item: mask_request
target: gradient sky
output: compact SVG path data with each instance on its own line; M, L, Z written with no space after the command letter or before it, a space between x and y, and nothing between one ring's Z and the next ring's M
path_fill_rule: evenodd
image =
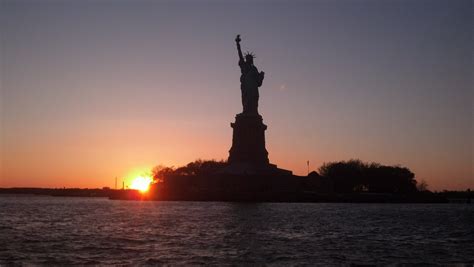
M306 174L306 161L310 160L312 169L316 169L324 162L357 158L389 165L400 164L415 172L417 180L426 180L431 190L474 188L473 139L473 1L410 0L266 1L71 1L1 1L0 5L1 63L0 141L0 187L26 186L45 187L113 187L115 177L128 179L158 164L179 166L196 159L226 159L231 145L232 130L229 124L241 110L238 58L234 41L236 33L242 36L242 49L252 51L257 55L256 66L267 74L260 92L260 111L267 125L266 140L271 162L301 175Z

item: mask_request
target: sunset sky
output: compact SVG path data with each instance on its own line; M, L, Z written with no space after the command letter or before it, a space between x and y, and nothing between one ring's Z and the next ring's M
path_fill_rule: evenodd
M231 145L232 129L229 124L241 110L238 58L234 40L237 33L242 35L242 50L256 53L256 66L267 73L260 92L260 111L267 125L266 140L270 161L299 175L306 175L306 160L314 170L324 162L357 158L389 165L399 164L410 168L419 180L425 180L431 190L474 188L473 139L473 1L410 0L266 1L92 1L16 1L2 0L0 4L0 75L1 80L0 125L0 187L113 187L115 177L129 179L157 165L180 166L196 159L226 159Z

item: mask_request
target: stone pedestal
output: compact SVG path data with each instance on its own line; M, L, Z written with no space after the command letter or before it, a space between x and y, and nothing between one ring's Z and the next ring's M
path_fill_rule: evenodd
M242 113L237 115L234 123L230 123L233 130L232 146L229 152L228 166L222 170L222 173L237 175L292 175L291 171L278 168L276 165L270 163L268 157L268 153L265 146L265 131L268 127L263 122L262 116L258 114L244 114Z
M257 165L265 165L269 164L268 153L265 147L265 135L264 133L267 127L263 122L262 117L257 114L253 115L239 114L236 117L235 123L230 123L233 130L232 146L229 152L229 156L228 161L230 164L235 163L249 163Z

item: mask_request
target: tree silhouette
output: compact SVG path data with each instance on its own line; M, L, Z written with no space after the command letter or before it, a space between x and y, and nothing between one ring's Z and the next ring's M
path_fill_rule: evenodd
M417 190L421 192L425 192L428 191L428 185L426 181L425 180L421 180L421 182L417 184Z
M158 165L154 167L151 172L152 173L152 177L155 182L163 182L165 177L170 174L171 174L175 171L174 167L167 167L162 165Z
M173 175L189 176L198 175L207 175L212 174L222 168L226 166L227 162L223 160L218 161L216 160L205 160L199 159L194 161L187 164L187 165L175 168L173 167L168 167L161 165L155 166L152 170L152 174L155 181L162 181L165 177Z
M318 169L321 176L326 177L332 180L334 184L335 191L341 193L347 193L360 191L364 191L380 193L409 193L417 191L416 185L415 174L407 168L399 166L385 166L378 163L365 163L357 159L352 159L348 161L325 163Z

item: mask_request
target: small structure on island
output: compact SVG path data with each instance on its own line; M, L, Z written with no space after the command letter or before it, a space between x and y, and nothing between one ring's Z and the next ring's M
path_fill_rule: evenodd
M235 116L235 123L230 123L233 129L232 146L229 152L228 166L220 171L223 173L238 175L292 175L291 171L278 168L276 165L270 163L265 145L265 131L267 127L263 122L263 117L258 113L259 87L262 85L265 73L259 72L253 61L255 56L251 53L242 54L240 43L240 35L237 35L236 42L239 59L238 64L241 70L240 83L243 111Z

